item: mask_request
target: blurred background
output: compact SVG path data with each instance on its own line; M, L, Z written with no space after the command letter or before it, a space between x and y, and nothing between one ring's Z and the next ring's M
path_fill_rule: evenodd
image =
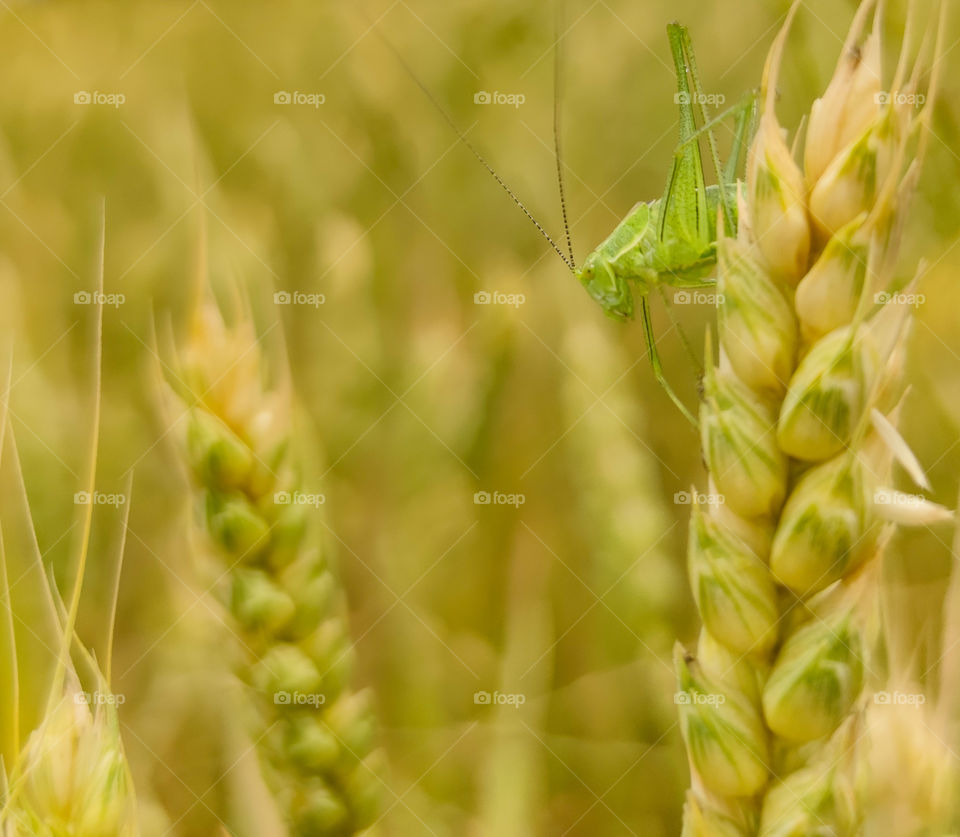
M547 230L562 235L552 138L554 4L511 0L230 3L220 0L9 3L0 11L4 93L0 98L0 321L15 346L12 412L42 553L60 573L77 532L73 520L92 408L89 352L97 242L101 201L106 205L106 308L101 489L119 490L132 468L135 484L117 630L113 688L128 698L120 716L150 834L211 835L232 804L237 780L215 691L197 686L219 661L210 610L191 557L186 490L150 381L155 322L184 331L203 223L215 288L243 287L275 360L292 364L303 436L321 454L306 483L325 494L324 525L348 594L361 683L374 689L390 766L379 831L387 835L676 835L688 776L673 707L672 644L697 637L683 559L688 508L678 494L703 481L697 440L652 379L640 327L607 321L537 232L458 139L382 38L386 38ZM675 84L664 26L674 18L690 26L706 91L732 104L758 84L765 54L788 5L777 0L708 4L691 0L569 0L563 9L561 95L568 211L578 261L639 201L661 196L677 133ZM907 404L905 434L929 469L936 501L955 506L960 468L960 333L957 322L958 39L960 22L949 23L940 103L922 185L910 218L906 259L928 261L912 352L913 391ZM792 131L832 72L855 3L811 0L798 15L780 81L780 121ZM948 531L926 530L896 540L887 572L910 585L915 631L931 631L950 560ZM666 311L654 298L656 335L669 377L688 404L696 398L696 376ZM88 631L109 599L108 578L93 562L89 578ZM713 310L706 304L673 308L697 348ZM894 3L887 20L893 45L902 29L902 7ZM115 518L97 533L104 550L117 537Z

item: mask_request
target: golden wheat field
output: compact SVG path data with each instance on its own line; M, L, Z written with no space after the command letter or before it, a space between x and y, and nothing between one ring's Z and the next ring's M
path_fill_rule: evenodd
M960 15L949 0L740 0L720 3L611 0L289 2L0 0L0 377L0 836L5 837L578 837L943 837L960 834L960 591L953 515L960 482ZM668 390L657 383L650 355L660 358Z

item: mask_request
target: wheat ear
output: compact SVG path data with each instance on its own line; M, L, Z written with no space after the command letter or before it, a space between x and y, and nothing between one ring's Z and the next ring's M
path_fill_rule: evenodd
M79 507L81 534L74 559L72 587L64 604L40 553L13 430L7 418L12 364L7 368L0 408L0 485L4 503L0 515L0 680L3 690L0 718L0 836L11 837L140 837L134 787L121 736L118 709L125 699L111 692L110 682L117 585L109 612L104 670L74 632L87 565L93 519L91 496L96 488L100 420L103 308L97 305L94 335L94 408L85 489L73 498L87 498ZM121 542L114 558L114 577L118 585L130 506L132 476L124 493ZM102 293L104 236L101 226L98 288Z
M909 72L906 43L888 93L882 85L880 13L866 0L857 12L833 79L810 111L802 165L797 162L774 113L775 87L789 27L800 5L795 1L767 59L761 90L762 116L749 153L747 178L740 196L740 224L736 238L721 237L718 249L718 362L715 366L709 341L699 429L711 481L706 503L693 504L687 567L704 628L695 654L676 648L681 728L691 764L692 784L685 812L685 836L856 834L864 815L854 775L867 695L880 676L877 561L895 523L930 523L950 515L924 499L908 503L888 487L895 459L922 482L919 466L895 428L901 392L904 346L913 308L904 304L892 277L907 203L916 182L936 81L920 82L930 66L928 37Z
M181 410L186 409L183 453L194 484L199 523L215 554L216 593L227 611L237 642L237 674L249 689L257 711L250 732L259 751L264 777L293 836L352 835L364 829L376 816L381 754L373 749L374 731L370 693L349 690L353 657L339 584L330 567L315 526L320 496L303 493L291 425L292 402L288 383L267 380L264 356L249 313L240 305L238 322L228 327L217 304L209 297L199 307L174 383Z

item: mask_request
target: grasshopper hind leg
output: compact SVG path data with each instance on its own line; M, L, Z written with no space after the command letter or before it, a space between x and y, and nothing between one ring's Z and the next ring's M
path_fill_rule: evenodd
M665 377L656 344L654 339L648 299L644 296L640 301L642 324L647 349L654 377L683 415L694 427L698 427L697 420L676 394Z

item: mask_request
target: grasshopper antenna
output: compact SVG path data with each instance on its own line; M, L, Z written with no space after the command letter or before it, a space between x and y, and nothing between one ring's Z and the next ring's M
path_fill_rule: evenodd
M458 138L510 197L516 205L533 224L541 235L546 240L572 273L576 274L575 262L566 255L515 193L506 183L470 141L447 111L418 76L393 43L374 25L373 29L381 40L393 54L399 63L441 115Z
M562 73L562 40L564 36L562 29L563 0L556 0L555 7L554 33L555 37L554 58L554 86L553 119L554 146L561 213L570 264L575 265L576 261L574 254L566 204L563 171L561 143L562 132L561 127L561 95Z

